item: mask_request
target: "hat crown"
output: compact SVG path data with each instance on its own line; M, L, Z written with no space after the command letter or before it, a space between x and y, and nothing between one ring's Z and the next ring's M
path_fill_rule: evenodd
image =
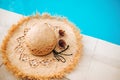
M48 54L54 49L57 41L54 31L49 27L48 26L47 24L43 23L37 23L39 24L35 24L28 32L25 39L27 45L33 55L37 55L40 56Z

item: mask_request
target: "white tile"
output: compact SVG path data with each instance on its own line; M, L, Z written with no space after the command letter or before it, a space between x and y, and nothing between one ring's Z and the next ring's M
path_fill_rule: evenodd
M79 63L76 69L74 70L76 71L74 71L67 76L70 80L85 80L87 75L86 75L89 69L92 59L94 53L94 49L96 45L97 41L96 39L89 36L83 35L82 43L83 45L83 50L81 58Z
M0 9L0 24L4 26L2 27L10 27L11 25L16 23L19 19L23 17L22 15L11 12L6 10Z
M93 60L92 62L89 70L88 73L86 80L120 80L120 69L118 69L103 63L96 60Z
M95 51L94 58L98 59L98 60L111 66L113 66L120 69L120 46L113 44L110 43L102 40L99 40Z
M93 54L93 51L92 51L88 49L89 50L83 50L83 55L82 55L79 63L75 71L74 71L67 76L70 80L85 80L85 79L87 75L85 74L87 74L92 60L92 56L90 55L86 55L87 51L89 54Z
M95 55L93 58L93 59L98 60L98 61L113 67L119 69L120 69L120 60L115 59L108 57L100 55Z
M79 64L75 70L67 76L70 80L85 80L86 74L90 64L91 58L86 56L82 56L82 58Z
M4 65L1 67L0 68L0 80L16 80L18 79L14 77L12 73L7 70Z
M88 70L87 71L85 74L86 74L86 77L83 79L81 80L120 80L120 76L119 78L120 74L120 46L112 44L108 42L101 40L94 38L92 39L92 37L88 38L90 37L88 35L86 39L85 36L83 40L85 46L84 48L85 52L84 50L84 55L91 57ZM95 41L92 43L93 40L97 40L96 41L96 44L94 43ZM79 80L80 79L76 79L72 78L75 80ZM92 50L93 52L91 56L91 54ZM83 62L84 64L88 62ZM94 45L94 49L93 47Z
M0 10L0 45L2 41L8 30L11 26L12 24L16 24L19 19L23 17L22 15L18 14L8 11L1 9Z
M95 47L97 43L98 39L85 35L83 35L82 43L83 43L84 48L89 49L93 51L94 51Z
M7 26L6 28L3 28L5 27L0 25L0 46L1 44L1 43L8 30Z
M118 45L113 44L102 40L99 40L95 53L99 54L100 55L101 55L112 58L120 60L120 46Z

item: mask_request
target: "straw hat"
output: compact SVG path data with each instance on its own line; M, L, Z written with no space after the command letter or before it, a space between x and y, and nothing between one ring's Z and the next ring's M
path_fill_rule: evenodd
M22 18L17 24L12 26L8 32L8 33L4 40L3 39L2 48L1 46L4 62L4 63L8 69L14 73L17 77L26 79L35 80L44 80L59 79L64 77L68 73L72 71L76 66L77 65L80 58L82 47L81 40L81 36L78 29L77 29L75 25L74 25L70 22L67 19L56 16L51 16L47 14L42 15L38 15L27 17Z

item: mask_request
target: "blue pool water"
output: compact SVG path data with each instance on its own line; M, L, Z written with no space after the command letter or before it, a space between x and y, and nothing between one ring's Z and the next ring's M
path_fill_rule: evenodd
M120 0L0 0L0 8L1 8L14 12L19 13L25 15L30 15L36 12L37 11L41 13L47 12L53 15L59 15L64 16L66 17L80 28L81 32L81 33L98 38L120 45Z

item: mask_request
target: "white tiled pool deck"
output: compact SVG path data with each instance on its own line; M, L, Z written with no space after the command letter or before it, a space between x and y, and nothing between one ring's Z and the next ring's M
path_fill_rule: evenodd
M82 42L84 46L83 49L83 53L80 61L78 66L75 71L71 72L73 73L68 74L67 78L69 78L71 80L120 80L120 46L98 39L85 35L83 35L83 37ZM0 10L0 44L2 40L7 31L10 27L11 25L15 23L22 17L23 17L22 15L11 12L1 9ZM8 71L6 69L4 65L1 65L2 63L1 53L0 56L0 80L16 80L16 78Z

